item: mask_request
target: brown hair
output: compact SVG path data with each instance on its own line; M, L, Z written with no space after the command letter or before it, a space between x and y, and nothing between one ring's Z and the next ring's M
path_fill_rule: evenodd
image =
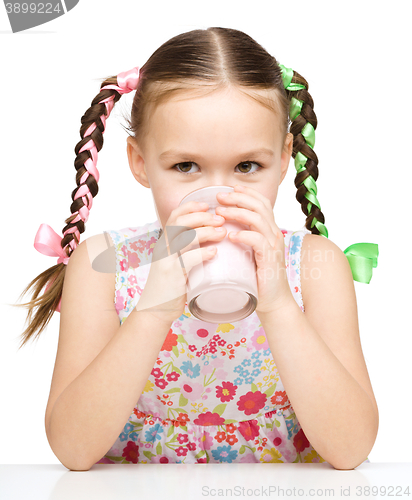
M272 110L280 117L284 139L288 131L290 100L292 96L304 102L301 111L289 130L294 135L293 159L299 151L308 158L305 167L296 177L297 198L306 217L305 227L315 234L320 234L316 226L311 227L314 218L323 223L325 218L319 208L312 204L308 213L308 200L305 196L308 190L303 182L310 175L315 182L318 176L317 157L300 132L308 121L316 129L317 122L313 107L313 101L308 91L308 82L295 71L291 82L303 84L307 90L285 91L281 70L275 58L251 37L239 30L217 27L205 29L199 29L177 35L160 46L140 69L138 83L131 110L131 120L126 119L130 130L139 143L143 143L146 135L151 111L162 102L177 95L200 96L231 86ZM85 229L83 219L74 222L84 204L81 197L73 199L82 185L81 180L83 176L93 198L98 192L97 180L91 174L84 176L87 171L84 164L92 156L89 150L79 151L92 138L98 151L102 149L104 126L99 116L107 115L106 105L101 101L114 95L113 104L120 100L121 94L113 89L104 89L98 93L81 119L80 134L82 138L75 147L76 188L72 193L71 216L67 218L62 233L66 232L60 245L69 258L75 247L79 242L74 232L67 233L67 229L74 228L83 233ZM38 329L36 340L47 325L56 309L61 298L66 267L63 262L47 269L31 281L19 297L33 287L34 291L32 300L27 303L15 305L28 308L28 327L21 335L22 339L21 348ZM117 85L117 76L112 76L102 82L101 87L112 84ZM86 138L85 133L93 123L97 126ZM39 297L42 288L51 283L50 288ZM258 93L254 90L267 91ZM33 311L37 309L32 320Z

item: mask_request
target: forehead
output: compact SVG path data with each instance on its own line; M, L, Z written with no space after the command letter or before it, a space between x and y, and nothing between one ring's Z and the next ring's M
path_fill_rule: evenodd
M279 116L277 99L274 91L253 91L271 103L274 109L270 109L253 98L234 88L229 89L218 90L203 96L183 97L174 97L158 105L151 113L149 119L149 128L147 138L149 147L159 153L170 148L179 148L207 150L226 151L258 147L279 148L282 143L282 134L281 117Z

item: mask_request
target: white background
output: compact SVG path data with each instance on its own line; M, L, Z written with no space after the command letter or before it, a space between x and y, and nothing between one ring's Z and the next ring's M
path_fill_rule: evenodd
M318 119L315 150L319 159L318 196L330 237L342 250L356 242L370 242L379 244L379 259L370 284L355 283L362 347L380 412L380 427L376 443L368 458L373 462L410 462L411 435L408 423L412 408L410 395L410 370L411 324L409 314L411 291L410 247L411 237L408 219L411 159L410 148L411 108L409 90L412 80L410 60L410 3L406 1L377 2L277 1L225 1L191 2L185 1L161 2L83 0L65 16L25 32L12 34L5 9L0 6L1 95L2 221L0 256L2 264L0 360L2 410L0 414L1 464L58 463L45 435L44 420L59 335L59 313L55 313L39 341L18 350L19 336L26 326L26 309L8 306L19 301L19 294L32 279L58 261L34 250L33 242L40 223L47 223L60 235L70 213L71 193L75 187L74 148L80 138L80 120L100 88L101 79L143 64L161 44L181 32L214 26L244 30L287 67L292 67L308 80ZM105 230L140 225L156 219L151 193L135 181L128 167L123 115L129 109L134 93L122 97L108 120L97 167L100 173L99 189L81 240ZM275 219L278 226L295 230L303 226L305 217L295 197L295 169L292 161L275 205ZM356 412L348 397L347 412ZM20 302L31 299L28 293Z

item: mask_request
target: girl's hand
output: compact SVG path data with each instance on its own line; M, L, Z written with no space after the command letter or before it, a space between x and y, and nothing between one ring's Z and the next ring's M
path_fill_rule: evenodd
M239 231L235 235L231 231L229 235L230 241L243 243L252 247L254 252L257 269L258 301L256 312L258 316L273 312L291 299L294 301L287 277L285 261L285 253L284 236L275 223L273 211L269 200L257 191L249 187L241 186L235 186L234 191L223 196L218 192L217 199L221 205L236 205L223 208L216 207L216 213L228 220L235 220L249 226L250 230Z
M225 235L225 231L218 232L215 228L223 225L225 220L222 216L217 221L212 213L207 212L209 205L191 201L179 206L172 211L165 225L165 230L154 246L151 265L145 287L135 308L136 311L145 311L170 325L184 313L187 296L187 276L192 268L206 260L212 259L216 253L216 248L210 253L209 248L215 242L221 241ZM200 243L207 243L201 248Z

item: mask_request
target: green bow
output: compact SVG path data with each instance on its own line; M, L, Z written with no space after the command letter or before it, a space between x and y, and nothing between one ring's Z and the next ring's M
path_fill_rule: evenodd
M352 271L353 279L360 282L369 284L372 277L372 270L377 267L378 261L377 261L379 253L378 245L373 243L357 243L351 245L344 250L344 252L349 262Z
M372 276L372 269L377 267L377 259L379 254L378 245L373 243L356 243L346 248L344 252L349 262L354 280L360 282L369 284ZM280 64L280 66L284 88L290 91L295 91L305 89L304 85L293 83L292 82L294 72L292 68L288 68ZM316 197L317 191L316 183L310 175L303 182L309 191L304 196L309 200L308 207L309 213L313 202L320 210L320 205ZM303 128L301 132L307 144L313 149L315 141L315 131L312 125L308 122ZM290 110L289 114L292 121L301 113L303 102L292 96L290 104ZM295 165L297 173L305 170L305 166L307 159L300 151L295 157ZM320 233L324 236L328 238L328 232L326 226L313 217L312 228L315 224Z

